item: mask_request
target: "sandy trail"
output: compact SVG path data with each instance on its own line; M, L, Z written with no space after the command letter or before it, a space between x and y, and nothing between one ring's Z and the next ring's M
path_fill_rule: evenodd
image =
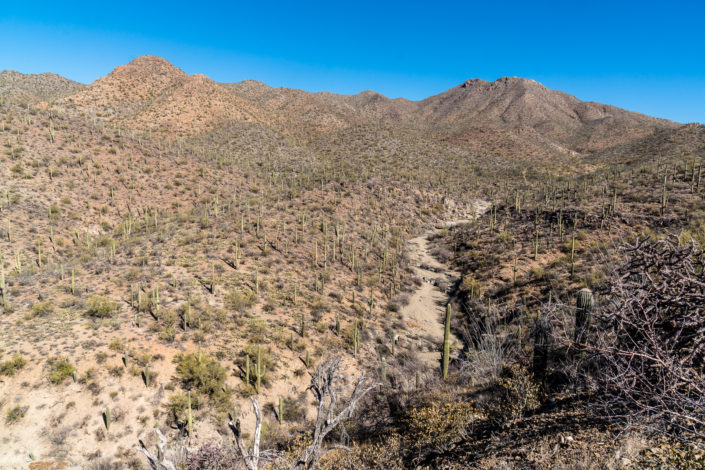
M422 282L421 286L412 294L409 304L402 308L401 312L409 331L411 339L416 341L420 345L418 356L421 362L432 368L440 366L441 351L444 335L445 309L450 298L449 291L460 278L460 273L451 269L449 265L442 263L431 254L432 247L429 239L441 229L427 231L420 236L409 241L410 258L415 273ZM474 207L474 212L469 216L476 217L486 211L489 203L482 201L477 201ZM443 223L441 228L447 228L467 221L470 219L460 219ZM457 338L451 332L451 344L455 343L456 349L461 346Z

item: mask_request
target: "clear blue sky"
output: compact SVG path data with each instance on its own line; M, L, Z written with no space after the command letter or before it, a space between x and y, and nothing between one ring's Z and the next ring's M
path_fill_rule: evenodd
M602 102L682 122L705 122L705 0L638 1L622 0L601 1L458 1L398 2L338 1L316 2L228 2L74 1L1 1L0 6L0 69L12 69L27 73L52 71L86 84L144 53L162 56L189 73L203 73L216 80L232 82L252 78L276 86L349 93L372 89L391 97L420 99L443 91L472 77L493 80L504 75L530 78L583 99Z

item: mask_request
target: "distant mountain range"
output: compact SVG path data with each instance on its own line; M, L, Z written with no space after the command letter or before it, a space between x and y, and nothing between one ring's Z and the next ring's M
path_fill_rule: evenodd
M152 131L179 138L195 138L218 129L233 128L245 124L262 128L293 138L303 145L320 145L322 140L341 139L341 134L358 129L387 129L400 139L429 142L515 159L570 158L629 152L633 149L655 151L672 138L688 141L689 152L703 152L701 126L680 124L594 102L585 102L563 92L551 90L532 80L506 76L493 82L473 79L440 94L418 101L391 99L370 90L354 95L342 95L324 92L314 93L285 88L273 88L252 79L237 83L218 83L201 74L189 75L162 58L151 56L142 56L85 86L54 74L26 75L11 71L0 72L0 97L34 103L47 102L68 112L78 112L113 121L129 128Z

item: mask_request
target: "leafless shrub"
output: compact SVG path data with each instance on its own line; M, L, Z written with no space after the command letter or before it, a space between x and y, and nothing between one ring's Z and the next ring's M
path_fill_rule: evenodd
M462 334L464 343L471 346L464 359L459 360L459 375L462 380L475 384L480 383L496 383L499 379L504 366L508 363L512 353L512 346L500 329L497 315L488 315L483 317L471 318L467 326L463 327Z
M223 470L235 468L235 457L230 450L218 445L206 443L188 456L186 463L187 468L194 470Z
M635 415L645 418L644 422L658 432L670 432L682 436L705 437L705 421L702 411L705 407L705 378L703 371L705 356L705 255L692 244L681 246L676 236L661 240L637 240L632 244L625 244L622 249L626 258L623 264L615 270L605 289L606 303L598 314L599 328L593 340L581 346L596 353L600 362L597 375L605 391L604 409L618 416Z

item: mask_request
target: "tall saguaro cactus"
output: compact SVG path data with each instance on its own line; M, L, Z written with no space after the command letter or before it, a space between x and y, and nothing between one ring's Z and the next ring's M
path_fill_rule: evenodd
M188 436L191 437L193 436L193 417L191 399L191 394L189 390L187 397L187 428Z
M256 392L259 393L261 386L261 381L266 371L266 367L263 363L261 359L261 352L260 345L258 345L257 348L255 370L256 387Z
M445 326L443 347L442 368L442 376L443 380L446 380L448 376L448 371L450 352L450 333L451 311L451 306L449 302L446 308L446 313Z

